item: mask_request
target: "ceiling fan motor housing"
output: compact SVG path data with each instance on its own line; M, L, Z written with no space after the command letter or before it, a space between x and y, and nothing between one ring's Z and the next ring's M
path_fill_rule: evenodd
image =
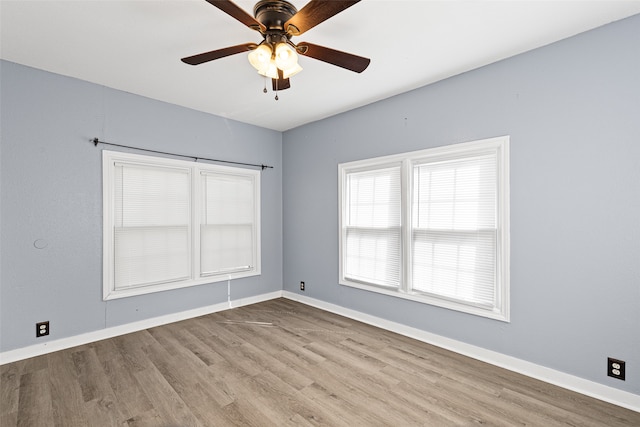
M254 7L254 17L267 28L267 33L279 33L284 35L287 32L283 25L298 12L293 4L283 0L260 0Z

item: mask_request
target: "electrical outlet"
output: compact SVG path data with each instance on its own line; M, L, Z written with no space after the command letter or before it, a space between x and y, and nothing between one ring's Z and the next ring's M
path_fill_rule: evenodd
M305 283L306 282L302 281L300 283L300 289L301 291L305 291Z
M49 335L50 332L49 321L43 321L45 322L40 322L36 323L36 338Z
M608 358L607 369L607 375L611 377L619 379L625 381L625 361L617 360L619 359Z

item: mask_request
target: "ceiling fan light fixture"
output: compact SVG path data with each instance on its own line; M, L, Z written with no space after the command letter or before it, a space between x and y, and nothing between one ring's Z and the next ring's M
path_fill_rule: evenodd
M278 68L275 61L272 58L266 65L266 66L261 69L258 70L258 73L264 76L274 79L278 79Z
M295 64L295 66L285 70L281 70L283 71L283 78L287 79L299 73L299 72L303 70L303 69L299 64Z
M294 68L298 63L298 56L294 49L286 43L281 43L276 44L275 51L275 59L277 67L282 70L286 70Z
M299 54L356 72L360 73L365 70L370 63L370 59L309 43L303 42L295 44L290 40L292 36L299 36L316 26L360 1L361 0L308 0L307 4L299 11L289 0L259 0L254 7L254 17L249 14L231 0L205 0L210 4L251 29L259 32L263 39L260 43L246 43L189 56L181 59L185 64L196 65L233 55L248 52L248 60L261 76L270 77L275 91L290 88L289 78L303 70L298 63Z
M284 79L286 79L302 71L302 67L298 63L298 55L293 48L284 42L278 42L274 48L272 43L267 42L260 45L249 53L248 58L252 66L262 75L274 79L278 79L278 72L281 71Z
M271 62L272 52L271 47L267 44L264 43L259 45L256 49L252 50L248 55L248 59L251 65L259 72L268 68Z

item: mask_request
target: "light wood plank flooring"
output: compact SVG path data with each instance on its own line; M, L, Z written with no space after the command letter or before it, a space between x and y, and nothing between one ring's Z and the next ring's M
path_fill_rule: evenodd
M414 426L484 425L499 426L640 426L640 414L569 391L365 324L284 299L278 299L159 327L1 366L1 427L20 426L181 426Z

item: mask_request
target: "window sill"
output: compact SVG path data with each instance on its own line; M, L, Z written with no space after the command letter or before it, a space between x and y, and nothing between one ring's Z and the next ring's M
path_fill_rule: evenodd
M501 321L508 323L510 322L508 314L495 309L486 309L442 298L437 298L422 294L405 292L399 289L395 289L366 284L364 283L351 281L346 279L341 279L339 283L341 285L376 293L421 303L461 312L474 315Z
M227 281L242 278L261 275L260 271L251 271L239 272L231 274L217 275L212 275L204 277L198 279L188 280L158 284L114 290L105 290L103 297L104 301L117 299L165 291L185 288L190 287Z

